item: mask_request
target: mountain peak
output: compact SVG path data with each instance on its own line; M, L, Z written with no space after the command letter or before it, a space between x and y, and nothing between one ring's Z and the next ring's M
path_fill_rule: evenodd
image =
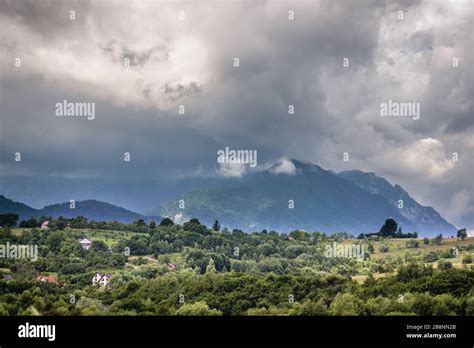
M323 168L313 163L284 157L282 158L267 170L272 174L280 174L293 175L305 173L319 173L327 172Z
M268 171L272 174L276 175L280 174L293 175L297 174L297 170L299 166L299 164L297 160L286 158L281 158L280 160L268 169Z

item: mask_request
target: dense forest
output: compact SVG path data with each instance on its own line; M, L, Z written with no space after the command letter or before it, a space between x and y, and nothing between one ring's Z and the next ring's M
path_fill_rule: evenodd
M319 232L294 231L288 234L269 231L246 233L240 230L221 229L217 220L210 229L194 218L180 226L165 218L159 224L140 220L130 224L111 222L92 222L82 217L53 219L45 217L39 220L21 221L19 227L7 226L0 229L0 245L38 245L37 259L0 257L0 315L474 315L474 272L471 264L474 242L462 231L456 236L419 239L412 235L402 235L393 225L395 233L387 232L387 222L382 226L380 235L361 235L356 238L348 233L329 235ZM111 276L105 285L93 284L92 279L97 273ZM85 240L92 242L86 249L80 242Z

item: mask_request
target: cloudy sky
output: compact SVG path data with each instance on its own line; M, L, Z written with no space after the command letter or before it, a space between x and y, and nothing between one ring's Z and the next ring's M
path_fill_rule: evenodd
M291 1L50 1L0 0L1 90L1 176L21 175L136 179L185 175L245 175L245 168L218 167L216 151L225 148L258 150L258 169L285 157L309 161L335 171L357 169L374 172L403 187L420 203L433 206L452 223L474 230L474 183L473 57L473 2L464 0L428 1ZM95 103L95 119L55 116L55 104L63 101ZM380 104L388 101L420 103L420 119L380 116ZM130 152L131 161L124 166L124 152ZM14 162L16 152L22 153L21 162ZM294 105L294 115L288 113L288 105ZM343 161L344 152L349 153L349 161ZM185 114L178 113L180 105L184 106Z

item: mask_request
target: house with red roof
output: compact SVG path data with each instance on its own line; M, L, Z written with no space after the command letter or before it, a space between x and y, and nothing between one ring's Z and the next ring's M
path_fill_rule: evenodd
M54 275L41 275L37 277L36 280L41 282L45 282L57 284L57 277Z

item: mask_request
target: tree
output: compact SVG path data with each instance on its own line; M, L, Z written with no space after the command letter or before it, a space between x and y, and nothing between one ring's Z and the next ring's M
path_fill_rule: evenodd
M95 240L97 241L92 241L90 248L90 251L97 252L106 252L108 251L108 247L107 244L102 241L99 241Z
M217 272L214 260L211 258L207 267L206 268L206 273L213 273Z
M215 231L217 232L220 231L221 226L220 225L218 221L219 220L215 220L214 224L213 225L214 232Z
M427 293L419 293L414 295L414 298L413 309L418 315L423 316L429 316L433 315L435 301L431 295Z
M138 227L147 227L147 226L144 220L142 219L140 219L136 221L135 220L134 225L136 225Z
M65 239L65 235L64 232L58 231L54 232L52 232L47 238L47 245L51 251L56 253L59 252L61 244Z
M430 241L429 238L425 237L423 240L423 242L425 245L429 245Z
M327 315L327 308L325 304L324 304L322 300L317 301L319 302L314 302L308 301L306 300L291 313L292 315L307 316L316 316Z
M198 233L202 235L208 235L209 233L206 226L201 224L199 220L195 218L192 218L187 222L183 224L183 228L184 230L193 232Z
M3 227L12 227L16 226L19 217L18 214L6 213L8 214L0 214L0 226Z
M433 243L439 245L441 244L443 238L442 234L437 235L433 240Z
M191 316L218 316L223 314L218 310L216 309L210 309L206 302L204 301L199 301L192 304L187 304L187 303L182 306L176 311L176 315Z
M341 316L347 315L352 316L358 315L362 302L356 296L349 293L338 293L335 297L333 301L330 306L330 313L334 315Z
M374 248L372 244L369 244L368 247L369 254L370 252L371 254L374 253Z
M163 218L160 223L160 226L173 226L174 224L174 223L170 218L166 217L167 218Z
M379 232L380 235L385 236L393 236L397 232L398 226L395 220L391 218L390 218L386 220L384 224L381 228Z
M151 221L149 224L150 229L155 229L156 227L156 222L155 221Z
M0 228L0 241L1 243L9 241L10 242L14 241L14 237L9 227L2 227L4 228Z
M364 233L360 233L358 237L357 238L357 239L362 240L366 238Z
M35 218L31 218L27 220L22 220L20 223L20 227L25 228L31 228L38 227L38 222Z
M407 264L400 266L398 269L397 279L402 281L406 281L432 275L433 271L432 266L425 266L423 263L419 264L415 262L411 262Z
M463 240L466 238L467 238L467 233L466 228L464 228L457 231L457 238Z

